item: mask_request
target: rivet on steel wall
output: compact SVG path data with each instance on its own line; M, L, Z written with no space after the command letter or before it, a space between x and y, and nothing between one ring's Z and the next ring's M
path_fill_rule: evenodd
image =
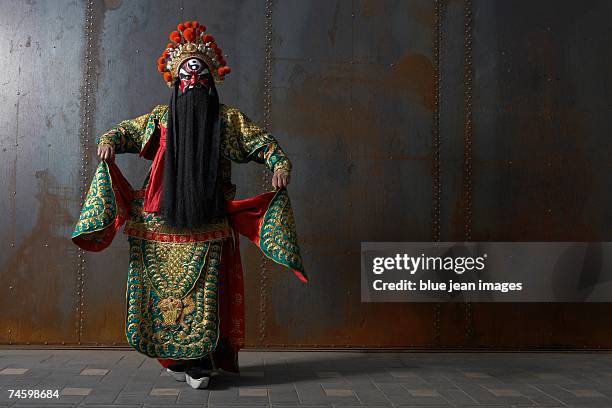
M471 0L465 0L464 33L464 130L464 175L463 173L465 230L464 237L465 241L470 241L472 238L471 232L472 220L471 208L472 204L472 98L472 85L473 75L472 52L473 17ZM472 306L470 302L465 303L465 338L470 340L473 336L473 321Z
M435 7L433 56L434 60L433 67L434 101L432 133L432 147L433 151L432 176L433 180L432 217L432 236L433 241L440 242L441 187L441 177L440 154L441 143L440 136L440 112L441 90L441 80L440 59L442 32L442 12L444 0L435 0ZM433 339L435 344L440 344L440 322L441 306L439 302L434 305L434 334Z
M263 99L264 107L264 112L263 125L265 130L269 132L271 129L271 103L272 99L271 90L272 68L272 27L273 22L272 18L273 4L273 0L267 0L265 10L265 23L264 27L265 33L265 51ZM266 335L267 301L267 258L262 254L260 260L260 327L259 340L260 346L264 344ZM266 167L262 171L262 189L265 190L268 184L268 173Z
M85 12L85 23L84 27L85 35L84 66L84 84L82 88L81 101L81 145L82 151L80 176L81 180L80 187L81 201L84 201L87 193L88 186L90 162L89 153L90 138L92 131L92 118L94 111L94 98L92 97L93 83L96 77L96 65L93 56L93 46L95 42L94 27L94 20L95 16L93 0L89 0ZM76 286L76 304L77 334L78 344L81 344L82 333L83 329L85 300L84 293L84 284L87 269L85 252L81 249L78 249L77 283Z

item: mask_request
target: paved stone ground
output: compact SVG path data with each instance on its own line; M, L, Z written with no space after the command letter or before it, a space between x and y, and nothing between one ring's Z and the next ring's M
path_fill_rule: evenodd
M0 350L0 407L124 407L311 407L522 407L526 406L559 407L612 407L612 354L568 353L411 353L314 352L264 352L244 351L240 353L241 376L223 375L212 378L210 390L194 390L168 376L157 362L132 351ZM57 390L60 397L51 399L10 397L10 390Z

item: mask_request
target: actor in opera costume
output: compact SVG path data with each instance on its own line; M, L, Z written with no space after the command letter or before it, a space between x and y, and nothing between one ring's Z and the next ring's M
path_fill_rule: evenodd
M293 215L286 187L290 179L291 162L272 136L257 126L237 109L220 103L215 83L220 83L230 71L213 37L205 33L205 27L197 22L185 22L169 35L171 40L158 61L158 69L172 92L169 104L156 106L150 113L121 122L98 139L98 155L102 160L96 171L72 237L75 244L87 251L101 251L109 245L118 229L125 223L124 233L128 236L130 249L126 299L126 336L129 344L138 351L156 359L179 381L187 381L193 388L206 388L211 375L223 370L238 373L237 352L244 344L244 293L238 234L244 235L258 246L266 257L291 269L301 281L307 282L297 244ZM231 181L231 161L239 163L253 161L264 164L271 170L274 191L244 200L234 200L235 188ZM142 190L133 190L113 161L116 153L134 153L153 162Z

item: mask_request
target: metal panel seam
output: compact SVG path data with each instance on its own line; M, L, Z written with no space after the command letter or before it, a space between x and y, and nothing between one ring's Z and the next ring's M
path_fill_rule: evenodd
M269 132L271 127L271 103L272 99L271 90L272 66L272 24L273 0L267 0L265 8L265 50L263 99L264 105L264 112L263 125L265 130ZM263 345L266 335L267 287L267 259L262 252L260 264L260 324L259 343ZM262 188L265 190L267 186L267 181L268 175L267 170L264 166L261 176Z
M465 241L470 241L472 238L471 230L472 220L471 208L472 204L472 82L473 78L472 49L473 17L471 0L465 0L464 43L464 119L464 170L463 174L464 198ZM472 306L471 302L465 302L465 338L469 340L473 338L474 333L473 328L473 319Z
M434 58L433 70L434 92L434 102L432 132L433 163L432 164L433 191L432 208L432 229L433 241L440 241L441 188L441 156L440 149L441 145L440 132L440 112L441 90L441 76L440 59L442 32L442 16L443 0L436 0L435 4L433 56ZM436 345L440 343L440 327L441 307L441 303L434 303L434 335L433 341Z
M92 80L96 68L93 63L92 55L94 39L94 7L93 0L89 0L87 4L85 15L85 27L84 74L81 99L81 115L82 119L81 136L82 157L81 158L81 181L80 185L81 201L84 201L87 193L89 172L89 143L92 130L92 99L91 95L92 87ZM77 329L77 341L80 346L81 342L83 328L85 299L84 296L84 282L86 274L86 259L85 252L79 248L78 253L77 282L76 305Z

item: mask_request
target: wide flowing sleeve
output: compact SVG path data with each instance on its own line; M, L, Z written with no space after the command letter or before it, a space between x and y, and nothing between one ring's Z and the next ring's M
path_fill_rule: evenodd
M108 164L104 161L98 165L80 213L79 219L76 224L72 236L72 241L78 246L84 250L97 252L102 250L110 245L116 233L127 219L132 196L132 189L128 181L124 178L116 164Z
M305 272L299 248L293 211L287 190L283 188L277 191L264 193L251 198L240 200L235 200L228 202L228 212L235 232L243 235L259 247L262 252L266 257L279 264L289 268L303 282L308 282L308 278Z
M221 150L221 154L226 158L239 163L243 163L253 161L264 164L272 171L283 170L287 172L291 172L291 162L274 137L256 124L242 112L235 108L226 105L222 105L221 110L221 127L222 131Z

